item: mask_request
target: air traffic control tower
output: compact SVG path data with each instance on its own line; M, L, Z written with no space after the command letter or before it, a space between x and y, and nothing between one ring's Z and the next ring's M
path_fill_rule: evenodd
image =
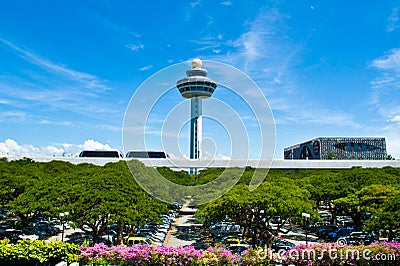
M177 81L176 85L183 97L191 100L191 109L190 132L190 159L201 159L202 126L202 99L211 97L217 86L216 82L207 77L207 70L202 68L202 62L199 58L192 61L192 68L186 71L186 78ZM197 168L193 168L189 170L191 174L197 174Z

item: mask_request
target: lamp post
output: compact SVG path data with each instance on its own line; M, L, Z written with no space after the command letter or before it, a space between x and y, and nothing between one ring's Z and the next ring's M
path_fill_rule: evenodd
M302 215L303 218L304 216L304 224L306 235L306 246L308 243L308 227L307 229L308 222L306 225L306 223L310 218L310 214L306 213L303 212Z
M110 223L109 225L110 218L110 214L108 214L107 217L107 233L108 243L111 247L112 245L112 243L110 243Z
M62 226L62 242L64 242L64 236L65 226L65 222L67 219L67 218L69 214L69 212L64 212L59 214L60 216L60 218ZM63 219L65 216L65 221Z

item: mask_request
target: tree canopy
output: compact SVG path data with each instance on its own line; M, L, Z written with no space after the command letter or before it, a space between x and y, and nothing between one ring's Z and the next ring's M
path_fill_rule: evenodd
M317 205L328 204L334 216L339 212L352 216L359 228L377 231L384 230L389 232L389 238L393 238L400 225L396 221L400 211L399 197L400 193L400 169L390 167L365 169L358 167L345 170L298 170L288 171L271 169L265 179L257 189L250 191L249 184L253 176L255 169L248 167L244 169L208 169L200 171L196 178L184 171L176 171L166 168L157 169L146 167L138 161L132 160L127 164L122 161L101 166L85 163L77 165L62 161L36 162L28 158L12 161L2 158L0 162L0 203L21 218L22 225L27 223L41 213L56 218L63 212L70 212L69 218L75 225L88 232L97 240L100 232L110 224L117 224L120 232L127 226L133 230L135 226L151 221L157 221L163 212L167 211L167 204L153 197L139 186L131 174L153 184L148 187L156 189L166 198L172 195L176 198L183 198L190 195L180 195L179 191L164 189L164 182L170 182L189 187L188 193L195 190L200 192L194 202L203 202L208 198L216 199L200 206L198 214L209 220L221 220L228 219L240 225L251 238L261 238L267 241L271 234L276 234L285 223L300 223L302 212L310 213L313 221L318 221ZM202 186L209 183L224 187L227 193L218 198L220 191L214 191L211 186ZM283 222L277 227L271 226L271 219L278 215ZM160 173L165 179L161 182L157 177Z
M45 214L51 217L58 217L60 213L66 212L70 214L68 218L78 227L93 236L95 242L99 240L99 234L110 224L117 224L121 235L123 227L127 225L142 225L149 221L157 221L167 209L166 204L152 197L137 184L131 174L125 162L109 163L104 166L98 166L87 164L74 165L66 162L54 161L47 163L35 163L22 161L8 162L2 161L1 169L2 175L1 182L7 185L2 193L2 202L14 213L20 217L23 225L35 218L39 214ZM146 172L144 165L138 163L137 168L142 168L142 172Z

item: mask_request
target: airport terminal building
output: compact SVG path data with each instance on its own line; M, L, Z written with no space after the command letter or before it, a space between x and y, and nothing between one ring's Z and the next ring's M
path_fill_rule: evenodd
M330 159L343 160L385 160L387 155L386 148L386 142L384 137L319 137L314 139L288 147L284 149L284 159L307 159L326 160Z

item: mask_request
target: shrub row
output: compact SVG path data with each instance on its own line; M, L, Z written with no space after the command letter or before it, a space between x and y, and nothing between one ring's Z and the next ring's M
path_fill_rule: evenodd
M155 246L144 245L128 247L117 246L109 247L103 244L96 244L95 246L91 247L80 246L80 253L81 262L85 265L99 264L104 265L114 264L123 265L136 265L140 266L157 265L163 266L166 265L237 265L240 257L223 248L213 248L211 247L205 250L197 250L192 246L179 247Z
M51 266L61 261L78 262L82 265L137 265L141 266L156 265L217 265L273 265L277 264L302 266L307 265L328 265L332 266L339 265L373 266L382 265L400 265L400 243L383 242L379 243L374 243L368 246L356 246L327 243L297 246L289 250L281 250L277 252L268 249L260 248L251 249L244 252L239 256L223 248L209 248L205 250L196 250L193 246L177 247L163 247L143 245L130 247L116 246L109 247L103 244L97 244L91 247L75 245L59 241L47 242L38 240L32 241L28 240L20 241L15 244L10 244L8 240L0 240L0 265L33 265Z
M66 261L71 262L79 260L79 246L64 242L58 241L48 242L40 240L23 240L19 241L15 244L10 244L9 239L0 240L0 265L52 265L62 261Z
M400 265L400 243L388 242L377 242L367 246L362 245L357 246L334 243L324 243L304 245L298 245L289 250L280 250L277 252L267 249L262 248L249 250L244 252L241 257L241 264L246 265L274 265L277 263L283 265L308 266L324 265L335 266L351 265L354 266L395 266Z

